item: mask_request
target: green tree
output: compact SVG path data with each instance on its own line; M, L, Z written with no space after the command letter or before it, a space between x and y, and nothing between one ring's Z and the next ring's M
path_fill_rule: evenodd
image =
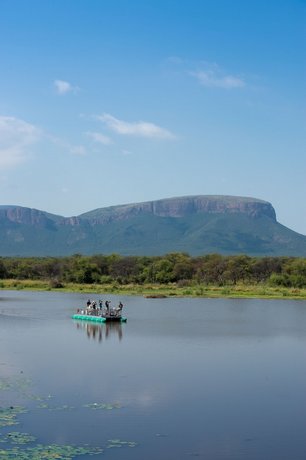
M4 279L7 278L7 270L5 265L3 261L0 258L0 279Z

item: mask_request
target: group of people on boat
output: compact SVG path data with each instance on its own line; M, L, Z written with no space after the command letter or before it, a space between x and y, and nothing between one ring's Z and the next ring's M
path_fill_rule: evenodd
M121 301L119 303L117 307L111 307L111 301L106 300L103 307L103 300L96 301L92 301L88 299L85 309L77 312L79 313L87 315L100 316L106 317L111 316L117 317L121 316L122 308L123 310L123 305Z

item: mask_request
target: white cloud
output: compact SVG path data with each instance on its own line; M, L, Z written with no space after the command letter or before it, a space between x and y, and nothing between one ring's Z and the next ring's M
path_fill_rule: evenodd
M189 74L197 79L201 85L208 87L213 87L226 89L230 89L241 88L246 86L245 81L241 78L230 75L221 75L217 72L213 70L206 70L204 71L189 72Z
M95 142L105 145L110 145L112 142L111 138L101 133L95 132L86 132L86 135L90 138Z
M109 114L105 113L97 118L104 123L109 129L121 135L126 135L144 137L150 138L167 139L175 139L175 136L169 131L159 126L149 122L145 122L141 121L137 122L127 122L116 118Z
M13 167L23 162L28 156L30 147L36 143L41 138L41 131L35 126L15 117L0 116L0 168L8 168Z
M62 95L66 94L70 92L77 92L79 88L66 81L62 80L56 80L55 79L54 84L57 94Z

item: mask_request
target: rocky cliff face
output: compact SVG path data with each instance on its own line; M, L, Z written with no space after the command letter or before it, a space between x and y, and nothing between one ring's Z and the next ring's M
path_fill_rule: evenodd
M38 227L50 227L54 226L54 222L49 218L48 218L46 213L42 211L18 206L5 206L0 208L0 221L6 220L6 221L19 224L23 224Z
M78 216L83 219L88 219L94 224L101 224L119 220L125 220L132 217L146 213L162 217L172 217L174 218L187 216L192 214L205 213L217 213L221 214L230 213L243 213L255 218L265 215L276 222L276 216L275 211L271 204L265 201L249 198L225 196L210 196L200 195L166 199L140 203L98 209L94 211Z
M70 217L66 218L61 216L53 215L40 210L25 207L17 206L0 206L0 222L5 221L18 224L22 224L35 227L54 229L58 226L75 226L80 225L81 221L79 217Z

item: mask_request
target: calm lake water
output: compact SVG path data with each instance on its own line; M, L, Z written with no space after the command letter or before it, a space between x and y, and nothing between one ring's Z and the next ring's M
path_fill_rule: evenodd
M119 460L176 460L198 458L209 460L242 459L251 460L306 460L306 301L206 299L147 299L136 297L103 296L115 305L120 299L125 304L124 313L128 320L126 324L97 325L72 320L71 315L86 303L87 295L75 294L0 291L0 408L23 406L26 412L15 415L19 425L0 427L2 439L1 449L11 449L7 434L13 432L27 433L37 438L21 449L38 445L87 445L104 448L103 453L93 457L85 454L78 459L100 458Z

